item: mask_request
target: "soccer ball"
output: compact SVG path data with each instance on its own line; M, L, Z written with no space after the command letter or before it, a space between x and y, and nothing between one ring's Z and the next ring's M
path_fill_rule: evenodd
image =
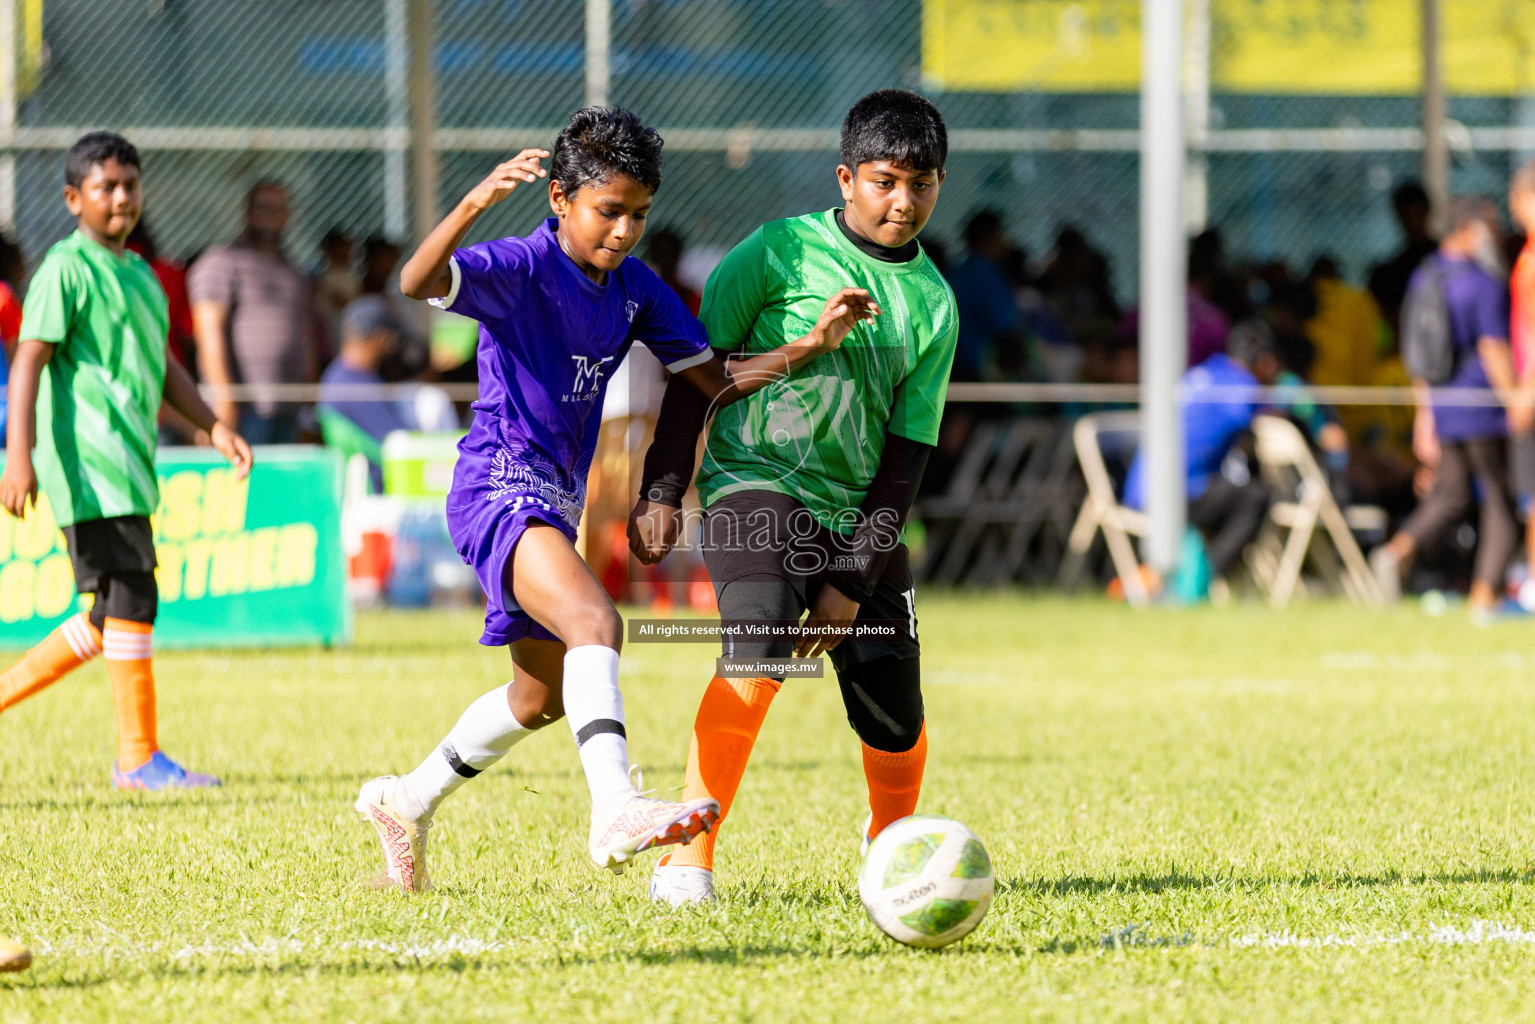
M974 833L962 823L936 815L912 815L888 825L870 845L859 874L859 893L865 909L876 927L898 942L921 948L939 948L959 940L971 932L986 914L996 884L988 853Z

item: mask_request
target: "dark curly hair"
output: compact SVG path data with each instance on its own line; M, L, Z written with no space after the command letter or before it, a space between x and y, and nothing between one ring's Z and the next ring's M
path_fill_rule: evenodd
M841 162L855 172L860 164L885 160L915 171L942 171L947 155L947 133L942 117L930 101L916 93L902 89L884 89L865 95L854 104L844 120L841 131Z
M135 147L122 136L108 131L95 131L82 136L67 152L64 164L65 180L67 185L77 188L81 186L93 167L114 159L125 166L141 167L139 155Z
M573 196L584 185L606 183L619 174L628 175L654 194L661 184L663 139L655 130L643 124L637 115L621 107L588 106L576 111L555 141L550 168L551 179L558 181L567 196Z

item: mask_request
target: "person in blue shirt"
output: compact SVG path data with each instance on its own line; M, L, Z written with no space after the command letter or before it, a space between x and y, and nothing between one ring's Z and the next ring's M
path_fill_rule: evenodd
M365 295L347 304L340 317L341 350L321 376L318 402L322 410L338 414L380 443L392 431L412 429L394 400L362 396L358 386L381 385L386 382L379 368L398 346L403 331L388 302L381 295ZM370 460L370 474L375 490L382 490L382 465Z
M979 381L995 374L1008 379L1022 379L1025 364L1021 315L1003 267L1008 249L1001 216L988 208L972 215L964 230L967 254L948 277L955 296L959 323L955 358L951 381Z
M1509 294L1500 265L1500 215L1490 200L1475 196L1454 196L1444 212L1448 231L1435 254L1427 258L1412 276L1406 293L1412 298L1438 278L1456 356L1451 378L1432 388L1423 379L1412 382L1418 399L1412 447L1421 464L1434 470L1434 482L1428 494L1389 541L1371 553L1372 568L1387 600L1399 600L1405 573L1419 552L1442 543L1476 506L1478 510L1477 548L1467 606L1479 618L1494 611L1502 597L1505 571L1518 545L1518 527L1508 477L1506 448L1511 418L1522 429L1529 428L1529 412L1511 400L1518 389L1510 343ZM1472 405L1458 404L1438 388L1486 392L1491 401Z
M1234 460L1232 469L1226 469L1227 457L1261 408L1258 387L1274 385L1282 369L1273 333L1260 323L1247 322L1232 329L1225 352L1218 352L1184 373L1181 384L1189 522L1200 530L1206 542L1206 553L1215 577L1225 577L1236 567L1247 546L1257 537L1272 500L1272 493L1262 481L1247 475L1245 460ZM1127 478L1124 500L1131 508L1146 508L1146 471L1144 453L1138 451Z

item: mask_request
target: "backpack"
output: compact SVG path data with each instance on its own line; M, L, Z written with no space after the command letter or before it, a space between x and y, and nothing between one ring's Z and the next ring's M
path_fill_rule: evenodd
M1411 376L1432 385L1443 384L1454 375L1458 360L1450 323L1444 270L1435 255L1425 259L1413 277L1401 309L1400 347L1405 366Z

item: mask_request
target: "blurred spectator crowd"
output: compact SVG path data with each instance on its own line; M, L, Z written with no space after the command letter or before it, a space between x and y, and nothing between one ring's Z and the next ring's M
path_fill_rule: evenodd
M291 211L288 192L280 182L262 181L250 188L243 209L243 228L235 238L177 261L158 249L147 217L138 224L128 245L151 265L169 300L168 350L210 389L220 417L235 424L254 445L328 441L327 423L355 429L377 444L392 430L457 430L460 417L453 404L428 392L398 388L390 398L367 397L366 385L474 380L473 347L457 344L445 355L432 347L428 322L399 295L394 276L401 256L399 244L377 235L360 244L341 227L326 232L313 266L295 264L284 246ZM6 360L0 360L0 383L18 337L26 267L19 249L0 237L0 338ZM162 444L207 444L209 439L169 409L162 411ZM320 385L319 402L296 400L280 388L296 385Z
M1200 532L1217 580L1236 571L1275 499L1252 463L1251 421L1259 412L1288 416L1309 438L1340 507L1361 503L1386 510L1390 532L1360 539L1375 547L1372 568L1388 601L1406 590L1468 591L1472 610L1483 614L1519 596L1528 565L1535 562L1535 529L1527 527L1529 557L1518 565L1519 515L1529 520L1535 487L1535 359L1529 358L1535 312L1535 255L1524 255L1535 220L1535 166L1515 175L1505 207L1504 197L1457 196L1436 211L1420 184L1405 182L1390 197L1401 239L1359 282L1346 280L1335 257L1318 252L1304 265L1228 253L1218 225L1191 238L1188 250L1188 371L1183 380L1189 520ZM963 230L963 252L944 265L959 304L960 333L954 380L1130 384L1138 381L1138 309L1119 305L1110 290L1107 262L1077 227L1064 227L1045 256L1035 260L1008 239L1000 213L986 208L970 216ZM950 405L940 443L948 455L924 486L930 494L944 489L943 468L954 466L984 418L1019 415L1073 417L1091 406ZM1449 361L1444 379L1424 380L1403 361L1403 342L1425 319L1440 318ZM1375 405L1313 402L1306 386L1414 388L1415 402ZM1134 458L1124 481L1123 500L1130 508L1144 508L1143 466ZM1290 385L1293 397L1275 406L1259 388ZM1523 587L1523 603L1535 611L1535 587ZM924 239L928 252L943 260L943 249Z
M1402 184L1391 196L1401 240L1359 282L1346 279L1333 255L1315 253L1306 265L1229 253L1218 225L1191 238L1188 253L1188 366L1185 395L1213 386L1216 396L1187 408L1190 520L1203 534L1217 578L1235 572L1273 494L1239 468L1252 415L1270 411L1291 417L1312 442L1340 504L1365 503L1387 510L1393 532L1374 540L1374 568L1384 590L1466 589L1477 607L1493 607L1520 579L1509 574L1535 487L1535 360L1528 358L1529 331L1517 326L1535 294L1535 258L1520 259L1535 213L1535 170L1514 180L1507 202L1459 196L1437 212L1417 183ZM456 432L469 412L435 385L475 382L475 324L401 300L396 284L400 244L378 235L360 242L339 226L326 233L311 265L300 266L284 248L291 198L281 183L267 181L250 188L239 235L179 262L159 251L146 221L129 244L151 264L170 300L169 350L212 390L219 412L256 444L324 442L368 457L372 490L383 488L380 445L394 431ZM960 315L954 381L1132 384L1138 380L1138 308L1115 298L1107 258L1093 246L1086 226L1062 226L1047 253L1033 257L1009 238L1005 218L993 208L966 217L956 251L926 235L922 244L953 286ZM924 493L938 494L981 423L1001 418L1072 419L1096 406L1072 401L1055 405L950 403ZM1415 381L1401 357L1404 322L1424 288L1443 309L1454 349L1454 372L1445 381ZM1289 401L1276 410L1255 399L1220 399L1245 385L1420 387L1418 407ZM681 235L661 227L646 236L645 258L695 311L707 262L689 264ZM659 400L662 373L641 354L615 378L608 419L644 420ZM16 342L27 266L17 246L0 237L0 336L7 356ZM1430 385L1485 390L1496 398L1477 408L1445 404ZM165 444L207 444L196 429L167 411L162 423ZM1137 506L1142 482L1132 467L1123 500ZM402 384L381 398L371 387Z

